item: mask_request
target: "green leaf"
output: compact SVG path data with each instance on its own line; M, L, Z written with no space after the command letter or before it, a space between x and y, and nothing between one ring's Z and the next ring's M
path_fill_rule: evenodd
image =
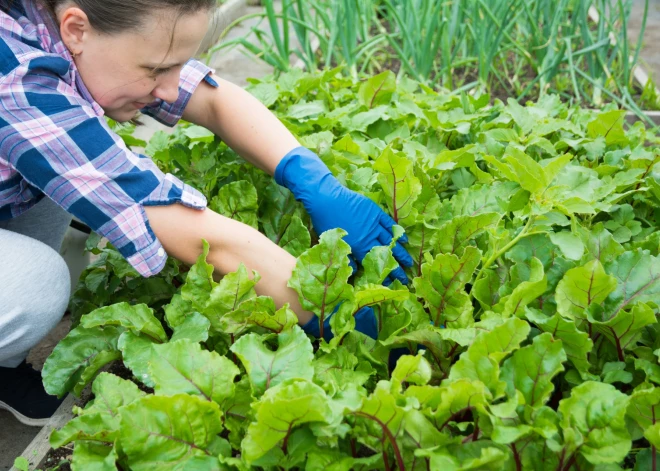
M497 312L501 312L503 316L522 316L524 312L524 308L530 303L541 296L546 291L547 285L547 279L545 275L543 265L539 259L533 257L530 264L531 268L528 281L523 281L516 286L511 294L502 298L494 309Z
M305 467L305 471L346 471L371 469L376 466L381 457L377 454L364 458L354 458L339 452L325 449L321 450L317 449L309 453L307 462Z
M195 310L203 313L212 290L217 284L213 279L214 268L206 262L209 252L209 244L203 239L203 251L189 271L186 278L186 282L181 289L181 295L183 299L191 302Z
M614 260L625 251L623 248L604 227L601 222L593 227L589 232L585 230L581 232L581 236L585 242L586 247L591 256L606 265Z
M418 296L424 299L426 305L431 311L435 326L445 325L451 327L465 327L473 323L472 316L472 305L468 296L464 290L466 284L471 280L475 270L481 259L481 254L479 250L473 247L467 247L461 259L453 254L441 254L435 257L432 263L423 263L422 268L422 277L414 279L413 283Z
M141 333L151 338L157 342L167 342L167 336L159 320L154 316L153 311L146 304L141 304L132 306L127 303L120 303L98 309L86 315L81 318L81 326L90 329L96 327L109 325L120 326L137 333Z
M496 213L486 213L475 216L458 216L443 224L435 234L433 242L439 252L461 256L465 247L478 236L488 229L497 225L501 218L501 215Z
M657 449L660 445L660 423L656 423L644 430L644 437Z
M648 381L656 384L660 384L660 366L657 362L651 362L647 360L640 358L635 358L634 362L635 366L635 369L643 371L645 373L647 382Z
M495 398L499 397L503 394L505 385L499 379L499 362L507 355L518 348L521 342L526 339L530 331L529 323L517 318L509 318L503 323L489 331L480 333L469 348L463 353L451 369L449 374L448 381L452 382L463 378L482 382L490 391Z
M389 301L406 301L410 296L410 292L405 289L397 290L388 288L381 285L367 284L356 290L354 294L357 305L357 311L367 306L372 306Z
M254 270L251 277L245 265L241 263L236 271L225 275L221 281L213 287L205 307L202 313L210 320L212 329L221 332L223 331L222 317L228 313L237 310L242 303L257 296L256 292L254 288L260 279L260 277Z
M489 391L481 381L464 378L452 382L439 388L433 397L437 397L437 404L436 409L432 412L431 417L439 431L443 431L448 426L450 421L456 421L462 413L469 410L473 410L477 412L484 412L488 401Z
M106 413L95 412L97 413L90 413L74 418L59 430L53 430L50 436L50 444L55 449L59 448L73 441L86 440L91 440L112 445L117 437L119 428L119 418Z
M112 326L89 329L82 327L75 328L62 340L58 344L45 362L42 372L44 387L49 394L61 397L73 389L81 380L87 368L91 368L96 372L101 365L94 364L95 357L118 351L117 341L124 329Z
M617 280L606 273L600 261L596 259L589 262L583 266L568 270L557 286L556 293L557 311L563 316L570 319L586 319L586 312L589 306L594 303L599 304L603 302L617 286Z
M393 94L396 90L396 77L392 71L387 70L384 72L370 78L363 83L359 89L358 94L359 102L364 106L370 109L382 105L387 105L391 102Z
M516 389L524 395L526 405L533 408L538 408L547 402L554 389L552 380L556 375L564 370L562 364L566 359L566 354L563 349L561 340L554 340L552 335L546 332L534 338L532 345L524 347L513 353L512 357L505 361L502 368L501 377L507 383L509 396L513 397Z
M558 246L565 257L570 260L580 260L584 253L584 246L581 239L577 236L567 231L563 231L561 232L552 232L549 236L553 243Z
M625 416L629 401L629 397L618 391L613 386L592 381L588 381L579 385L572 390L569 398L560 401L558 411L561 416L561 425L563 429L566 451L571 454L576 450L589 462L593 464L617 463L625 458L631 447L631 440L625 422Z
M503 451L495 447L489 447L489 442L474 442L463 446L455 446L433 451L429 453L431 458L430 465L430 469L448 471L466 471L471 470L498 471L502 469L507 457Z
M22 457L17 457L14 461L14 467L21 471L28 471L29 469L29 464L30 464L26 458Z
M173 329L184 323L188 316L192 316L194 312L191 301L186 300L179 294L175 294L172 298L170 303L163 307L168 325Z
M627 411L627 416L633 419L641 428L645 430L659 422L660 416L660 388L650 388L646 389L636 389L631 396ZM660 445L660 440L652 444L657 447Z
M293 195L290 191L271 180L269 184L260 191L261 199L260 217L259 221L267 237L278 244L280 239L289 225L293 215L301 215L298 204L295 200Z
M132 372L139 381L148 387L152 387L155 385L149 371L149 362L151 361L153 353L152 347L154 344L150 338L129 331L125 331L119 338L118 343L118 347L122 353L123 358L123 362Z
M224 216L244 223L258 230L258 222L257 218L258 204L257 190L249 181L242 180L229 183L221 188L218 193L211 201L209 205L210 209Z
M487 185L478 185L472 186L466 189L462 189L451 199L452 213L454 217L459 216L475 216L487 213L504 213L509 201L520 188L515 182L494 182L493 184Z
M122 450L126 455L130 469L137 471L150 470L220 469L218 460L208 449L222 429L221 412L216 403L206 401L198 397L185 394L171 396L147 396L121 409L120 441Z
M71 466L72 471L86 471L90 470L99 471L117 471L116 462L118 458L117 452L114 446L94 441L78 440L74 448Z
M190 125L185 128L183 132L186 137L187 137L194 143L198 142L209 143L213 142L215 136L212 132L205 128L201 126L194 125Z
M332 418L332 413L327 396L319 386L307 381L289 381L268 389L255 406L255 421L251 423L242 444L243 458L249 463L258 459L287 437L293 428L311 422L330 422Z
M101 368L110 363L121 358L121 352L114 350L112 351L103 351L96 355L90 363L84 370L79 380L73 389L73 394L79 397L86 386L93 381Z
M605 301L604 306L609 315L614 315L632 303L643 303L649 301L657 300L660 293L660 257L655 257L645 250L639 249L633 252L625 252L612 262L606 266L606 271L617 279L618 283L616 288Z
M653 458L653 454L655 451L655 458L656 466L660 459L660 453L650 448L646 448L638 452L635 458L635 466L633 471L647 471L652 468Z
M624 145L628 142L623 127L626 110L614 110L601 113L595 119L587 124L588 136L591 138L604 137L607 145L613 145L617 144Z
M348 233L341 229L335 229L322 233L319 244L303 253L298 259L288 286L297 291L302 306L305 310L315 313L322 323L326 316L331 314L336 306L351 295L351 288L347 281L352 272L347 256L350 252L350 246L341 239Z
M403 423L403 432L400 441L405 452L403 457L406 469L429 469L430 465L429 458L415 456L415 450L426 450L435 448L448 444L451 440L450 436L439 432L435 425L421 412L417 410L408 410L405 415Z
M430 381L432 372L431 366L427 360L423 357L424 351L420 351L416 356L406 355L402 356L397 362L396 366L392 374L392 378L393 390L398 391L403 383L409 383L419 385L425 385Z
M313 364L314 368L314 379L316 383L323 387L329 395L334 396L336 392L353 386L354 385L361 386L369 379L373 371L370 365L365 362L359 363L358 358L353 354L343 347L332 351L322 356L317 356L314 360Z
M309 102L301 102L289 107L287 117L292 119L303 120L317 116L328 111L325 102L321 100L317 100Z
M508 274L508 270L495 270L489 269L484 271L484 275L474 283L471 293L481 304L484 309L491 309L501 300L501 290L505 285Z
M274 302L271 298L261 297L257 297L241 303L238 309L222 317L220 323L224 332L237 335L241 334L246 330L252 327L259 327L275 333L279 333L290 330L298 323L298 319L294 312L289 308L287 304L276 311Z
M387 278L389 274L399 266L392 254L392 249L397 240L403 235L403 229L399 226L394 226L394 235L392 241L389 246L375 246L367 254L361 263L364 270L363 274L356 280L356 286L362 286L368 284L381 284Z
M299 257L302 253L310 248L311 244L311 237L307 228L299 217L294 215L279 242L280 247L284 248L288 252L295 257Z
M605 336L612 344L616 346L619 357L619 361L624 361L624 351L632 347L642 334L642 329L649 325L657 323L656 315L653 310L645 304L638 303L629 311L619 311L614 317L608 318L607 314L601 309L599 305L591 305L595 309L590 309L588 313L588 320L591 324L593 329Z
M381 186L386 199L387 205L394 220L398 223L409 217L414 217L414 204L421 191L421 184L418 178L414 174L414 167L413 162L402 153L393 151L389 145L376 160L373 167L378 173L378 181Z
M405 413L405 409L398 404L395 396L390 393L387 382L379 382L373 393L367 398L363 399L361 406L354 412L355 416L361 419L380 432L378 436L385 436L396 437L401 427Z
M99 413L109 414L114 417L118 416L118 409L123 406L127 405L145 396L144 392L140 391L134 383L109 373L103 372L93 381L92 390L95 398L86 404L85 409L76 412L80 415Z
M197 312L193 312L190 316L186 317L184 321L173 329L174 332L171 338L171 343L178 340L187 339L197 343L206 341L209 337L210 321L201 314Z
M269 107L275 104L278 99L280 94L277 85L272 83L258 83L260 84L248 86L247 90L260 101L261 101L264 106Z
M526 318L544 332L550 333L555 338L561 340L567 358L580 373L587 374L590 367L588 356L592 349L593 343L588 334L579 330L574 323L564 319L558 314L551 316L546 316L538 311L528 308L525 315Z
M259 396L272 387L290 378L295 378L312 380L314 373L314 369L311 362L314 357L310 341L300 327L295 326L291 331L283 332L277 335L279 345L277 350L273 351L268 348L261 336L251 333L244 336L237 340L230 350L236 354L243 364L250 379L254 395Z
M216 353L203 350L199 344L184 339L161 345L154 345L154 355L149 365L151 376L155 384L155 392L159 395L173 395L181 393L199 396L206 400L222 404L234 394L234 379L240 372L231 360Z
M342 124L349 130L357 131L366 133L368 127L372 124L382 119L387 119L389 118L387 114L388 108L385 106L378 106L367 111L362 112L346 118L342 120Z

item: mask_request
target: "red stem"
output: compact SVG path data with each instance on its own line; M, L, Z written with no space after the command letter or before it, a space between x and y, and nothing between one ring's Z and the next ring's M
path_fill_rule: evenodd
M615 339L615 340L617 351L618 358L620 362L625 362L625 360L621 346L620 339L612 328L613 327L609 327L610 330Z
M516 466L516 471L522 471L522 463L521 458L517 449L515 445L515 443L513 443L510 445L513 452L513 454Z
M284 454L287 455L288 453L288 439L290 435L291 430L293 425L293 421L289 426L287 433L284 439L282 449Z
M391 469L388 458L385 446L383 446L382 455L383 455L384 465L386 471L390 471Z
M652 453L652 471L657 471L656 456L656 450L655 446L652 445L651 449ZM656 421L655 416L655 411L654 407L651 408L652 416L652 422L655 426Z
M566 465L563 469L563 471L569 471L571 467L575 464L577 454L575 453L574 453L569 460Z
M394 437L389 429L381 420L376 417L372 415L366 414L362 412L358 412L355 414L372 420L378 423L381 427L386 437L392 446L397 462L400 471L405 471L405 467L403 459L399 448Z
M651 448L652 454L652 471L657 471L656 454L656 449L653 445Z

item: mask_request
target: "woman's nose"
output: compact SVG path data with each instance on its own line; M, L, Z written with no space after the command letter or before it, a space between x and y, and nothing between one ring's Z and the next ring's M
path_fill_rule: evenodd
M155 97L169 103L174 103L178 99L179 93L179 74L173 73L175 74L166 74L169 76L163 78L158 84L151 94Z

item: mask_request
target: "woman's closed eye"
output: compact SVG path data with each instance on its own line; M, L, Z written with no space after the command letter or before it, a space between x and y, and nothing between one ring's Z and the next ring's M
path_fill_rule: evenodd
M154 77L156 77L167 74L168 73L173 70L173 67L168 67L170 68L165 68L155 69L151 71L151 75Z

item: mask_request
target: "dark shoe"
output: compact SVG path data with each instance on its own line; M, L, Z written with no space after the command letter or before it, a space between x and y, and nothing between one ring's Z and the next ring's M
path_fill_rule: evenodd
M8 368L0 367L0 409L8 410L22 423L29 426L45 426L49 420L64 400L50 395L44 389L40 372L35 370L24 361L17 368Z

